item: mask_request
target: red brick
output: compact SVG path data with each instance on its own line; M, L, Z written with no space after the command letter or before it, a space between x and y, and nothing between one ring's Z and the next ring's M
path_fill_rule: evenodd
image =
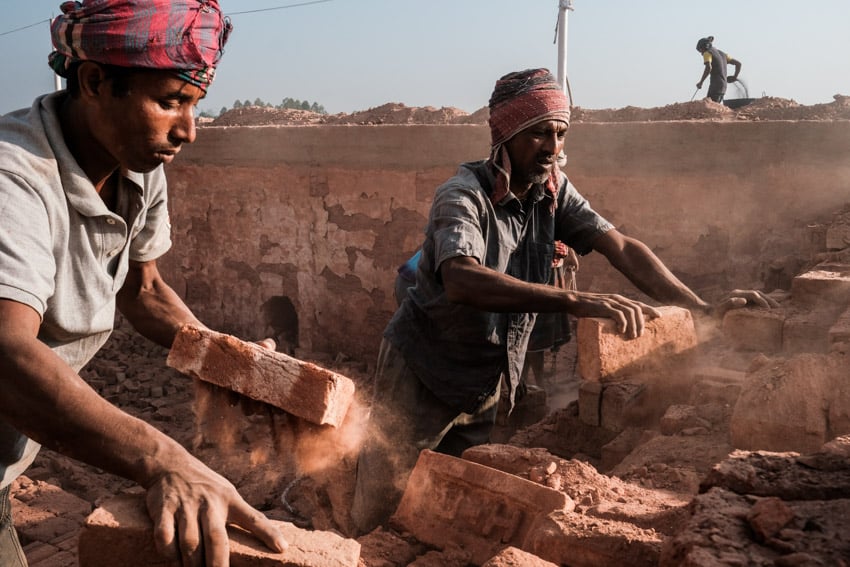
M167 364L183 373L239 393L248 397L270 404L313 423L340 426L353 398L355 386L349 378L318 366L228 335L187 325L180 330L168 355Z
M554 511L572 510L575 504L566 494L519 477L472 462L423 449L409 480L403 498L391 522L409 532L420 541L442 549L450 545L457 545L470 552L474 563L480 564L492 557L507 544L522 548L529 531L537 520Z
M822 309L814 309L793 313L786 318L783 327L782 343L783 351L790 354L804 352L824 353L829 351L830 342L829 337L829 331L836 318L834 314L828 310Z
M725 315L722 322L722 329L725 336L739 349L743 350L774 353L782 350L783 326L786 315L782 309L741 308L728 311Z
M645 407L647 386L641 383L619 382L604 384L600 407L600 426L610 431L620 432L630 425L643 413L641 408Z
M820 304L835 304L839 306L847 306L850 301L850 265L844 264L822 263L810 270L793 278L791 291L793 303L797 306L804 306L808 307Z
M591 426L599 426L600 422L603 387L600 382L582 380L578 392L578 399L579 419L584 423Z
M602 381L620 376L627 372L642 370L655 366L666 358L692 349L698 344L692 317L688 310L676 307L667 306L659 308L663 316L647 322L642 336L630 340L616 332L614 320L605 318L579 318L577 331L578 349L578 368L580 376L585 380Z
M146 567L152 565L163 567L180 567L179 562L166 562L159 556L154 546L152 522L148 516L143 495L122 495L106 502L89 516L80 534L78 553L80 567ZM250 534L232 526L228 528L230 539L230 567L356 567L359 561L360 545L356 540L346 539L332 532L303 530L289 523L274 521L290 545L287 550L280 554L269 552L265 546Z

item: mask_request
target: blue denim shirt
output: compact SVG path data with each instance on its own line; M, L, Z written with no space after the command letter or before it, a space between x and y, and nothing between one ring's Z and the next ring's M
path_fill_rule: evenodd
M416 283L388 325L384 335L403 355L409 367L434 394L451 407L471 414L495 389L502 376L506 375L511 402L520 377L527 345L536 313L493 313L448 301L438 269L445 260L461 256L474 258L482 265L528 282L546 284L549 280L555 240L561 240L580 254L590 253L594 239L614 227L595 212L565 177L561 178L554 215L551 207L553 196L540 185L534 186L524 204L510 194L494 205L489 198L494 179L485 160L462 164L455 176L436 189L416 274Z

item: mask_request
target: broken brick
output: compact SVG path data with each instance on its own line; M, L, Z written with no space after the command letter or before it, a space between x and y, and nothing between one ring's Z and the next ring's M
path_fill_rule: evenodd
M474 563L480 564L488 560L507 544L522 548L529 531L538 519L552 512L574 509L574 502L564 493L513 475L466 460L423 449L410 477L401 502L390 522L409 532L420 541L442 549L449 545L457 545L470 552Z

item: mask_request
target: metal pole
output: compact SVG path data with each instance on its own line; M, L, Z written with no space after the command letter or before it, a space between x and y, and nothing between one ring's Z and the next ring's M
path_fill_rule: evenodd
M567 94L567 34L568 36L567 24L568 16L566 11L573 11L572 0L559 0L558 37L558 58L557 79L563 91Z

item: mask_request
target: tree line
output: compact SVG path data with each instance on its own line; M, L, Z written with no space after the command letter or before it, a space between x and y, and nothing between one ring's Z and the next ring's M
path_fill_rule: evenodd
M282 99L280 104L275 105L257 98L252 102L248 99L242 101L238 99L233 103L232 107L222 106L217 115L214 111L208 110L204 110L199 113L199 117L215 118L222 115L232 108L233 109L252 107L263 107L281 109L291 109L304 110L322 114L328 114L324 107L316 102L311 102L307 100L300 100L287 97Z

